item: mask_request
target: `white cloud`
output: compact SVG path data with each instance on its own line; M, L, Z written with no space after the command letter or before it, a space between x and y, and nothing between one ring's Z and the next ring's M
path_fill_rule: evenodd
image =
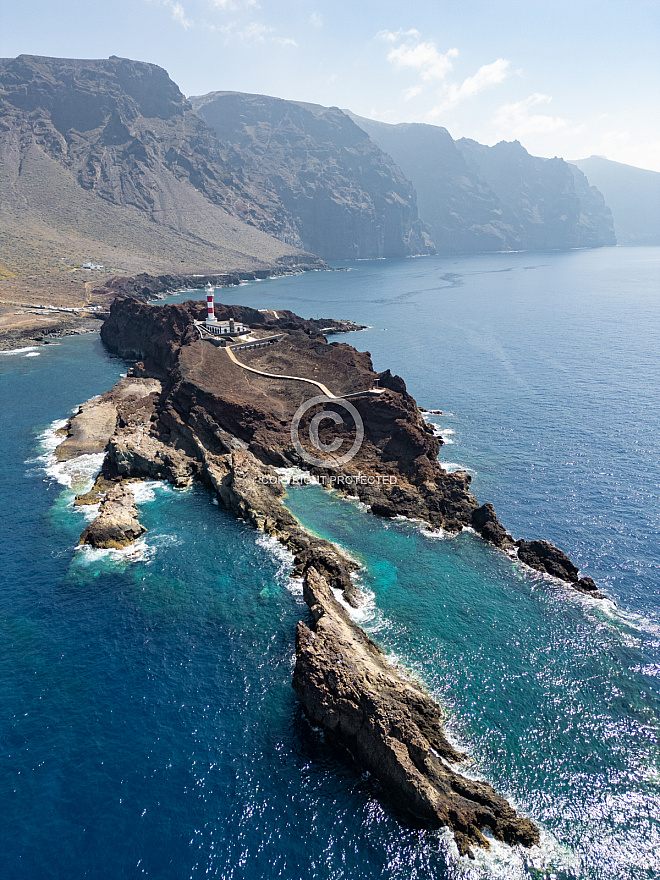
M312 26L316 28L321 28L323 25L323 20L321 14L318 12L313 12L310 16L309 21Z
M418 38L421 36L420 32L415 29L411 29L406 31L400 30L393 32L389 30L381 30L376 35L376 39L381 39L387 42L393 43L400 39L410 37Z
M493 122L499 131L499 136L507 138L514 136L518 138L533 134L545 134L567 129L569 124L567 120L557 116L531 113L532 108L540 104L546 104L551 102L551 96L539 93L534 93L522 101L503 105L497 110L493 118Z
M181 25L184 29L188 29L194 26L194 22L186 17L184 8L180 3L171 1L173 0L165 0L165 5L171 9L172 13L172 17L174 21Z
M500 58L491 63L483 65L471 76L460 83L446 83L447 76L453 69L454 61L459 55L458 48L450 48L445 53L440 52L433 40L423 40L420 32L415 29L394 31L384 30L375 35L390 46L387 56L388 62L399 70L405 70L417 73L419 78L418 82L408 87L403 94L404 101L409 101L421 94L429 84L440 83L439 103L429 111L426 118L431 121L466 99L471 98L488 88L501 83L510 73L508 60Z
M181 3L177 2L174 0L156 0L157 4L169 9L172 14L172 19L186 30L190 28L194 27L194 22L186 16L184 8ZM152 0L146 0L146 2L152 2Z
M223 11L235 11L242 8L258 8L259 6L257 0L210 0L211 5Z
M443 79L452 68L452 59L458 55L458 50L454 48L443 54L438 51L433 41L414 41L410 40L391 49L387 56L387 60L398 68L411 68L418 71L423 80L428 81Z
M472 98L486 89L502 82L509 74L509 60L499 58L494 62L480 67L474 75L467 78L459 85L455 83L445 85L440 93L442 97L441 102L430 110L427 116L429 120L437 119L440 115L453 108L466 99Z
M207 29L223 34L227 41L239 39L243 42L263 44L269 42L284 46L298 46L294 38L278 36L275 28L259 22L250 22L242 26L238 22L234 21L223 25L207 25Z
M404 100L408 101L416 97L421 94L423 90L422 86L412 86L404 91Z

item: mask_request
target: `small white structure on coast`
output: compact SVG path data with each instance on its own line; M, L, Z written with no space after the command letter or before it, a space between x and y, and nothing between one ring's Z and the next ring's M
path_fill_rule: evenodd
M205 323L206 330L215 335L240 335L246 333L248 329L245 325L240 322L236 322L233 318L223 321L218 321L214 312L214 289L209 282L206 286L207 315Z

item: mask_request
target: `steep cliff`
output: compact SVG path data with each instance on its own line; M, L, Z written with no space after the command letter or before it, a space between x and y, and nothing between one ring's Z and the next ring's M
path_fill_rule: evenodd
M429 225L434 242L440 252L453 253L484 251L593 247L615 244L611 215L601 194L561 159L547 160L530 156L518 142L498 144L491 148L465 138L455 142L445 128L421 124L391 125L352 115L355 122L392 157L417 189L420 216Z
M571 163L589 178L589 183L601 190L613 214L615 230L618 243L625 246L647 246L660 244L660 172L640 168L612 161L600 156L593 156L589 158Z
M396 257L433 252L433 246L418 218L415 190L392 160L342 110L263 96L228 92L215 92L189 99L199 115L213 127L222 146L223 159L229 172L245 186L246 197L234 207L242 217L284 240L328 259ZM262 200L276 220L265 220L255 207Z
M576 172L561 158L545 159L531 156L519 142L501 142L490 148L465 137L455 143L469 165L487 184L497 196L502 212L502 219L512 227L522 249L538 250L583 247L597 247L616 244L612 216L601 193L590 185L584 176Z
M504 222L497 197L468 164L447 130L443 127L417 123L392 125L354 116L354 120L394 159L417 189L419 214L429 226L434 243L440 253L456 253L507 249L514 238L513 229Z

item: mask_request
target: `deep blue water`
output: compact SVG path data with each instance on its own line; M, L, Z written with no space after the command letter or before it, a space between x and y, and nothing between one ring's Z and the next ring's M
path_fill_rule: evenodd
M85 519L70 506L74 492L93 470L93 460L70 466L71 488L46 468L53 424L81 402L109 387L126 368L90 336L0 358L3 530L0 605L0 876L10 878L344 878L544 877L641 878L660 876L660 685L660 480L659 249L607 249L559 254L523 254L355 263L350 272L316 273L240 286L218 299L359 321L372 327L345 340L372 353L376 368L401 373L420 404L445 413L433 418L451 442L441 449L441 461L470 468L479 500L493 500L503 523L517 536L548 538L566 549L618 604L599 605L521 568L467 532L451 539L428 535L415 523L379 521L350 502L311 486L289 491L289 506L307 526L345 546L364 563L362 579L371 598L359 619L385 650L424 681L445 706L449 731L472 756L467 771L486 778L543 827L542 847L530 854L498 846L472 864L457 859L445 835L406 829L379 796L378 787L306 724L291 688L295 623L306 614L298 585L288 580L286 555L218 507L204 489L180 492L153 483L138 494L147 539L134 556L74 550Z

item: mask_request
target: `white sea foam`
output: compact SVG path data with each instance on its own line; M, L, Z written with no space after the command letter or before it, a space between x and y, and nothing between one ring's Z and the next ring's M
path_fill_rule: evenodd
M286 485L292 483L296 483L314 485L319 485L319 480L309 472L296 467L280 467L275 469L281 482Z
M156 490L166 485L159 481L136 481L128 484L134 496L136 504L141 504L151 502L155 500Z
M154 549L143 539L121 549L106 549L94 548L88 545L76 545L75 563L84 567L95 567L102 563L109 563L124 565L131 562L148 560Z
M57 446L66 438L61 434L56 433L66 427L68 423L68 419L61 419L52 423L49 428L37 437L42 454L38 457L34 459L30 459L25 463L33 463L45 461L45 457L52 455Z
M66 461L58 462L53 455L50 462L44 467L48 476L79 494L89 491L92 487L97 476L101 469L105 455L105 453L97 453L83 455Z
M438 463L443 469L449 473L453 473L459 471L463 471L468 473L473 476L477 474L475 470L459 463L447 461L439 461Z
M81 514L85 521L90 522L99 515L100 507L100 503L89 505L81 505L74 508L74 500L72 497L70 505L77 513Z
M349 604L344 598L341 589L333 589L334 596L338 602L347 612L353 621L371 635L389 625L382 615L376 603L375 593L364 586L357 577L355 584L358 588L361 602L357 608Z
M613 602L609 600L591 600L595 604L595 608L603 612L610 622L619 626L623 625L641 634L648 635L660 640L660 621L651 617L633 612L624 610L620 608Z
M293 554L274 537L261 532L256 539L256 544L266 550L277 563L276 580L290 592L295 596L302 597L302 578L291 578L291 571L293 567L294 558Z
M436 529L420 527L420 533L424 536L436 540L444 540L451 537L451 535L443 529L439 528Z
M30 346L6 351L0 351L0 355L7 356L13 356L20 355L27 356L28 353L38 354L39 352L36 351L36 347Z
M528 880L533 870L533 874L549 878L555 878L558 872L570 876L580 876L582 867L580 858L568 848L560 844L556 838L541 826L540 831L540 844L528 850L518 847L512 847L497 840L485 829L484 834L491 846L488 850L473 846L474 860L459 858L452 840L449 846L453 852L456 875L461 880Z
M24 357L37 357L41 355L41 352L37 351L32 351L25 354Z
M455 441L451 438L456 432L452 429L442 428L441 426L429 421L428 423L432 429L434 437L443 439L445 445L453 445Z

